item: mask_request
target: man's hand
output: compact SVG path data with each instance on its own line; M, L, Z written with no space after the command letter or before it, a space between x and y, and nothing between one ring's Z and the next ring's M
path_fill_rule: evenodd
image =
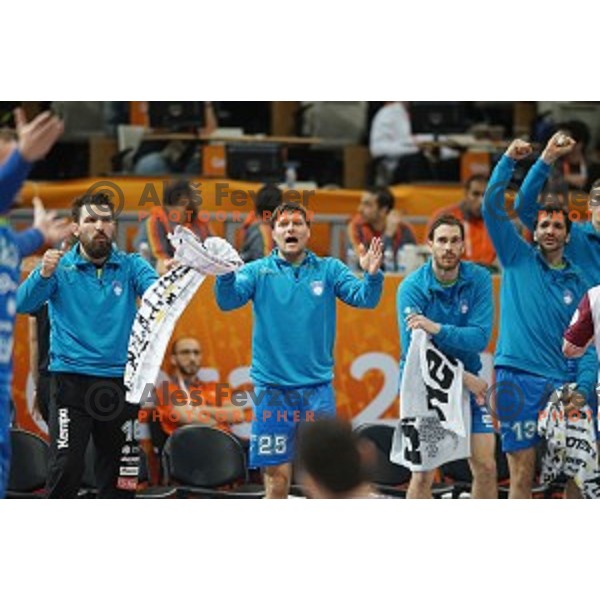
M586 398L581 392L576 390L571 390L567 395L563 397L562 401L564 405L564 409L567 414L574 410L578 411L583 409L586 404Z
M406 323L409 330L421 329L430 334L435 335L441 331L441 325L432 321L424 316L416 313L411 313L406 319Z
M29 123L26 122L25 115L23 109L19 108L15 110L15 119L18 138L18 148L21 155L27 162L33 162L46 156L46 155L63 132L64 128L63 122L49 111L46 111L37 116Z
M388 237L394 237L402 221L402 214L397 210L392 210L386 215L386 220L385 235Z
M508 148L505 153L508 157L516 161L524 159L532 153L532 148L531 144L523 140L519 139L515 139Z
M576 141L564 133L559 131L552 136L548 142L540 158L546 163L550 165L560 158L570 153L576 145Z
M481 406L485 405L486 394L488 389L488 383L483 379L468 372L464 372L463 377L463 384L475 397L477 405Z
M51 249L51 250L46 251L42 259L42 264L41 268L40 273L43 278L48 278L52 276L56 269L64 253L63 251Z
M380 238L372 238L368 252L362 243L359 247L359 263L361 268L370 275L374 275L380 269L383 259L383 244Z
M69 237L72 231L71 222L66 218L58 218L55 211L46 211L42 201L39 197L34 197L32 201L34 212L33 227L41 231L47 244L55 245Z

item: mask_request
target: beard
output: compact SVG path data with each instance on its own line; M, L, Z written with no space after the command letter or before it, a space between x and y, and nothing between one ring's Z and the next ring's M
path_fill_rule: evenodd
M96 234L89 238L80 237L80 243L85 252L90 258L99 259L107 258L111 252L112 246L112 239L102 234Z
M434 257L434 261L437 268L442 271L451 271L455 269L459 264L460 260L460 256L456 256L447 257L445 256L439 259ZM446 258L449 260L442 260L442 258Z

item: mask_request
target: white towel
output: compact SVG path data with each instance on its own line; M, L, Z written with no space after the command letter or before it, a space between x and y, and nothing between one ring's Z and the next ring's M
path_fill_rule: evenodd
M400 420L395 431L390 458L392 462L403 465L417 472L433 470L448 462L470 457L471 410L468 393L463 388L464 367L460 361L448 357L434 346L424 331L418 330L413 332L404 367L401 390Z
M566 414L561 399L563 395L573 388L573 383L555 391L544 410L540 412L538 420L538 434L547 440L546 452L542 459L541 483L548 484L554 481L561 474L573 479L582 492L585 498L600 498L600 471L598 467L598 458L595 433L591 409L587 405L582 409Z
M217 237L211 237L203 242L187 229L177 225L174 233L168 237L175 250L175 260L180 264L165 274L145 292L136 316L129 339L128 356L124 379L127 401L134 404L139 404L146 391L146 386L155 384L166 349L177 321L205 279L207 274L217 275L234 271L242 266L243 262L237 253L227 241Z

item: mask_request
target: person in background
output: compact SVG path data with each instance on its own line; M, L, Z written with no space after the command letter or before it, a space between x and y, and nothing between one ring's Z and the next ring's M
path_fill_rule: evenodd
M399 270L397 261L398 251L405 245L416 245L416 236L413 228L403 220L401 212L394 209L395 200L390 188L376 187L368 190L362 196L358 208L358 212L351 220L348 225L347 232L348 236L347 263L352 269L357 267L361 247L368 248L373 238L381 238L384 249L384 263L383 267L386 272Z
M481 207L488 180L487 176L479 175L474 175L466 181L464 188L464 199L457 204L445 207L435 212L428 223L427 230L429 231L433 223L443 215L452 215L462 221L464 228L464 240L465 248L464 259L488 267L496 267L496 253L482 217Z
M375 184L384 186L429 178L431 174L431 170L425 157L416 144L412 134L410 116L407 102L395 101L385 103L375 116L371 126L369 145L371 155L375 162Z
M255 210L249 214L239 231L239 237L237 246L240 251L240 255L244 262L250 262L269 255L273 248L272 230L270 223L271 215L281 203L283 195L281 189L276 185L271 183L263 186L257 193L255 203Z
M202 240L214 235L208 223L200 219L198 215L199 197L198 189L187 180L177 180L165 186L163 196L163 206L159 208L153 208L149 217L141 222L134 243L134 248L155 267L160 276L168 270L166 261L173 258L174 250L169 241L168 234L173 233L178 224L189 229Z

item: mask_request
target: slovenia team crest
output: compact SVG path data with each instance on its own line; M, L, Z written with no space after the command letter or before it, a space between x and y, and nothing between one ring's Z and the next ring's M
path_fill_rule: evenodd
M324 285L322 281L313 281L310 285L313 295L318 297L322 295L324 291Z

